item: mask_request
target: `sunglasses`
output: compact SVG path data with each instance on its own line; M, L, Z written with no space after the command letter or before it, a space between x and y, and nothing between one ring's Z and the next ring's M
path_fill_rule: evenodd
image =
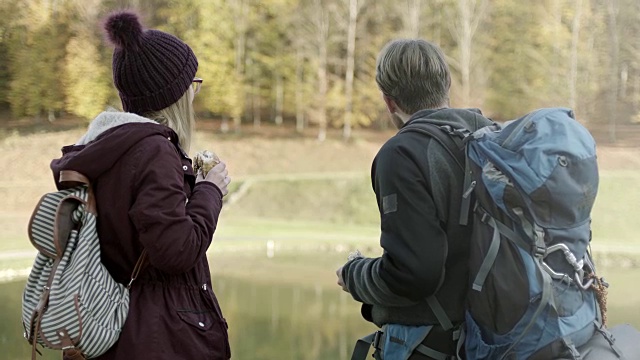
M202 85L203 79L196 77L194 77L192 85L193 85L194 91L194 95L198 93L200 90Z

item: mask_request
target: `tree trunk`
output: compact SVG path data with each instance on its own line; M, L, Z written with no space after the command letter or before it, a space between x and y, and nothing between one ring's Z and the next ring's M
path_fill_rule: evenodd
M420 36L421 12L421 6L422 0L407 0L407 10L408 26L406 30L408 37L413 38L419 38Z
M487 8L487 0L458 0L457 27L455 33L459 52L458 65L460 73L461 91L461 106L471 106L471 74L472 60L473 40L478 27L483 18Z
M222 118L220 129L221 132L225 134L229 132L229 125L228 118L225 114Z
M437 4L432 5L432 9L435 8L434 12L435 16L432 26L431 30L433 34L434 40L436 44L442 44L442 38L443 20L443 16L444 10L441 1L435 3Z
M617 105L618 100L619 78L619 69L618 65L619 61L619 41L617 21L618 8L617 4L618 0L608 0L607 6L608 24L609 39L611 59L610 72L609 80L610 80L608 112L609 124L609 140L614 144L617 140L617 126L616 122L618 106Z
M562 40L562 32L564 25L562 20L563 12L563 7L560 0L553 0L551 7L550 16L552 20L552 37L553 41L552 45L553 53L548 60L550 69L549 78L549 98L563 98L565 95L564 91L567 81L570 89L572 85L571 72L573 68L573 58L569 58L569 79L566 79L565 54L566 43ZM578 16L574 14L574 21L572 27L572 44L573 46L573 27ZM574 51L572 46L571 51Z
M638 74L638 70L636 70L636 76L633 77L633 105L634 113L640 115L640 74Z
M581 20L583 8L583 0L575 0L575 13L572 25L571 59L570 64L570 91L569 106L577 112L578 95L577 92L578 66L578 59L579 35L581 27Z
M584 58L587 67L582 74L583 77L581 81L582 84L590 84L594 79L598 79L598 69L597 63L593 56ZM589 95L582 105L585 115L582 121L588 122L596 114L597 102L595 100L596 95L590 89ZM596 35L594 31L588 31L587 33L586 47L585 52L588 54L594 54L596 46Z
M355 63L355 56L356 36L358 12L358 0L349 0L349 18L347 36L347 59L345 79L345 93L346 101L344 121L343 132L343 138L348 141L351 138L353 110L353 92Z
M251 75L251 79L246 80L251 83L251 88L249 95L250 103L246 105L245 113L252 113L253 123L253 127L257 129L261 127L261 102L260 75L257 66L254 66L253 61L250 56L247 56L245 63L245 69L249 70ZM250 41L248 46L251 48L255 48L254 42Z
M318 105L319 109L318 117L319 127L318 140L323 142L326 138L327 124L326 101L328 88L327 69L327 45L325 41L320 45L319 54L318 79L318 92L319 98Z
M634 91L633 98L633 103L634 111L640 118L640 25L636 24L636 34L635 32L636 40L636 44L635 61L637 65L634 72L635 76L633 76L633 87ZM640 22L640 1L636 1L636 6L635 13L638 14L638 22Z
M326 106L328 86L327 67L329 32L329 14L327 9L323 6L322 1L316 0L317 22L318 60L318 67L317 71L318 79L318 119L319 125L318 140L323 142L326 138L327 128L327 115Z
M460 60L459 58L462 90L462 106L466 107L470 105L471 90L470 86L471 50L473 34L471 30L472 12L471 5L468 0L459 0L458 2L461 25L461 33L459 38L460 42L459 41Z
M276 77L276 89L275 87L276 94L275 113L275 117L274 121L276 125L280 126L283 122L283 115L284 89L282 75L278 70L275 75Z
M296 119L296 131L301 134L304 130L304 108L303 99L304 95L303 88L303 64L304 58L302 54L302 50L299 44L296 50L296 81L295 85Z
M259 93L253 95L253 125L255 129L260 128L261 124L261 98ZM253 90L259 92L259 88L256 88Z
M236 28L235 47L235 80L241 82L244 74L244 69L243 65L245 56L246 46L246 35L248 7L246 0L233 0L232 3L234 7ZM234 105L237 109L232 109L233 117L234 131L238 134L241 130L242 111L237 107L244 97L244 84L240 83L238 87L238 94L236 94L238 101L236 101Z

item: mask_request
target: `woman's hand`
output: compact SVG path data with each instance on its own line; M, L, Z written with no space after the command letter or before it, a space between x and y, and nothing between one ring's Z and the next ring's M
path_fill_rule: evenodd
M231 181L228 175L228 172L226 168L226 164L224 162L220 162L209 171L205 178L200 172L196 178L196 183L203 181L207 181L213 183L222 193L223 197L228 194L228 185Z

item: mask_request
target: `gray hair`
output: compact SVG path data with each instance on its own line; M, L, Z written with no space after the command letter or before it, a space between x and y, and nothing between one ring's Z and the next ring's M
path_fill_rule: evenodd
M450 72L443 53L440 48L436 45L421 39L398 39L388 42L378 56L376 67L376 81L383 94L393 99L402 111L409 115L423 109L435 109L449 106L449 92L451 81Z

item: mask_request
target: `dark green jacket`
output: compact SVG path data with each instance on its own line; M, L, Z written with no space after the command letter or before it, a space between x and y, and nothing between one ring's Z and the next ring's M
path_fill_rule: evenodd
M437 320L424 299L434 293L452 321L459 322L464 318L464 299L468 284L468 241L470 237L470 227L459 226L460 210L463 188L463 172L451 156L437 141L426 135L410 131L405 131L394 136L385 143L378 153L372 165L372 181L381 217L381 234L380 243L384 254L378 258L363 258L350 261L344 266L342 274L347 288L355 300L363 303L363 316L379 326L389 323L409 325L437 324ZM456 128L463 127L472 131L492 123L476 110L454 109L423 110L413 115L404 127L410 126L415 119L421 118L438 125L450 125Z

